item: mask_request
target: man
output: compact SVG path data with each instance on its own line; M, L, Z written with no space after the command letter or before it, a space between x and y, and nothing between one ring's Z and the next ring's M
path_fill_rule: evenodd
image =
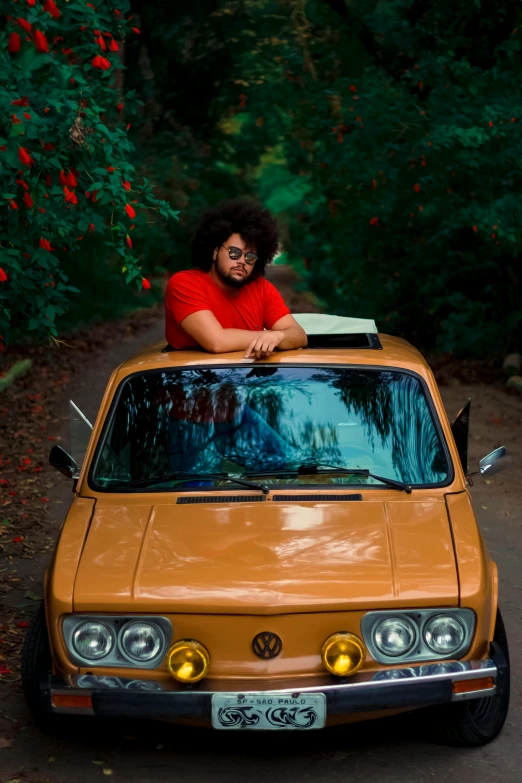
M205 213L193 239L192 248L193 270L178 272L171 277L166 291L166 338L174 349L201 347L209 352L217 353L245 350L245 358L264 359L274 351L301 347L307 344L307 335L294 319L278 291L264 276L265 265L272 261L278 247L278 231L276 221L268 211L249 200L234 200L221 203ZM282 466L293 457L292 449L246 401L240 402L234 389L222 387L215 399L213 389L201 389L187 398L182 389L171 389L170 396L168 435L168 455L170 471L177 474L215 472L231 462L245 469L258 464L260 453L265 466Z
M201 347L209 352L216 353L245 350L245 358L265 359L277 349L286 350L302 347L307 344L306 334L293 317L278 291L264 276L265 266L272 261L278 247L278 226L270 212L250 200L238 199L223 202L205 213L195 233L192 245L192 262L194 269L176 273L170 278L166 293L166 338L174 349Z

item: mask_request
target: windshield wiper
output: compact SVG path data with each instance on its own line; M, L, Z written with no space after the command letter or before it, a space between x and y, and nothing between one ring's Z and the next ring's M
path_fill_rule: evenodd
M295 477L301 475L331 475L337 473L343 475L357 475L368 478L372 478L398 490L404 491L408 494L412 493L412 488L409 484L396 480L374 474L367 469L349 468L321 463L310 464L304 463L293 469L287 470L286 469L263 472L250 472L246 474L250 477L259 478L274 476L278 476Z
M182 473L173 473L171 474L165 474L127 482L121 481L111 485L114 487L146 487L152 485L174 480L193 480L193 481L209 479L220 479L261 491L265 494L268 494L270 490L266 485L262 485L255 482L232 476L226 473L210 473L204 474Z

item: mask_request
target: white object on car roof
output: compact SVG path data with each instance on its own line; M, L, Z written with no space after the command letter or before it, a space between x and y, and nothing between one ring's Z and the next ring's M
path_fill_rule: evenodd
M347 334L377 334L378 332L375 322L371 319L367 319L348 317L318 313L294 313L293 315L296 320L308 335Z

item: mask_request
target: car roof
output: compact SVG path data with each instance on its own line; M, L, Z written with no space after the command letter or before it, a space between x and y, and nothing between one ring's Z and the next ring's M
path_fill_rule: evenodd
M318 365L325 364L393 367L413 371L427 378L431 375L427 362L416 348L401 338L379 333L380 348L338 347L307 348L285 351L277 351L267 359L261 361L265 364L293 364ZM254 364L254 359L245 359L243 351L220 354L213 354L200 350L165 350L165 342L161 341L145 347L121 364L117 370L118 380L132 373L155 370L214 365L243 364Z

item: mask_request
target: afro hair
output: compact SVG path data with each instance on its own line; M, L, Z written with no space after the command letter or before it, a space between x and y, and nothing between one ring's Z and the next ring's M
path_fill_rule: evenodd
M242 238L259 255L250 277L249 282L264 274L265 266L272 261L278 249L279 233L277 222L270 212L253 200L242 198L222 202L206 211L203 216L194 234L191 247L191 255L192 265L204 271L211 270L214 249L220 247L232 233L238 233Z

